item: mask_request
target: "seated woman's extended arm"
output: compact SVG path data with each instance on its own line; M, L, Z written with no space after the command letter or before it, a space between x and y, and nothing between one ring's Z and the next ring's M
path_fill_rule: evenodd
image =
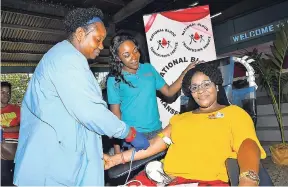
M257 186L259 182L251 180L249 177L241 176L241 174L244 174L250 171L255 172L256 175L258 175L259 171L260 157L261 153L259 147L255 141L251 139L247 139L243 141L239 149L237 157L240 169L240 173L239 186Z
M167 149L167 145L160 136L157 136L150 140L150 147L149 145L148 149L139 151L135 153L134 158L134 160L140 160L146 158L147 158ZM113 162L113 165L117 165L125 162L129 162L131 159L132 152L133 150L131 149L129 150L124 152L120 154L117 154L111 157L111 161ZM166 137L170 138L171 130L171 125L168 125L162 132Z
M237 152L237 157L240 169L240 176L239 185L257 185L258 179L254 180L253 178L258 178L260 158L265 158L266 156L265 152L262 147L257 137L255 130L254 124L251 118L248 113L247 113L242 109L234 107L236 114L237 112L237 116L233 122L232 128L233 140L232 149Z
M260 150L257 144L254 140L248 139L246 139L241 145L238 153L238 157L237 157L240 169L240 173L251 170L257 172L257 173L259 172L260 156Z

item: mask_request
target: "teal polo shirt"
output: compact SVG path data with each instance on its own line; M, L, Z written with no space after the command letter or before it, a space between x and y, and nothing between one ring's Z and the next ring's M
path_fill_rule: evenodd
M137 131L146 133L158 130L163 127L161 123L157 104L156 91L161 89L166 83L164 79L160 75L151 64L147 63L143 64L140 64L139 68L136 73L137 74L132 74L125 71L121 71L125 79L131 83L135 87L132 87L122 81L116 84L115 77L108 77L107 84L108 104L120 104L120 108L122 116L121 117L124 122L131 127L135 127Z

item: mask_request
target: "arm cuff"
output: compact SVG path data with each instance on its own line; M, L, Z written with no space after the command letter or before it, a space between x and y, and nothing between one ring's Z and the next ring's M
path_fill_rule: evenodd
M128 135L130 131L130 127L126 124L123 122L122 122L125 126L125 128L122 134L119 138L120 139L125 139Z

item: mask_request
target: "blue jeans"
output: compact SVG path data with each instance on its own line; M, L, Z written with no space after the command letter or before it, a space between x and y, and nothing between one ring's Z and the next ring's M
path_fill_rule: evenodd
M13 181L14 165L14 161L12 160L2 160L1 158L1 186L13 186Z

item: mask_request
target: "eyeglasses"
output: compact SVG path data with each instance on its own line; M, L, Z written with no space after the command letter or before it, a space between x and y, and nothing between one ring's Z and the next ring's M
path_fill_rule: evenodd
M199 85L194 84L189 87L190 91L193 93L197 92L201 89L207 90L208 89L211 87L212 83L210 80L205 80Z

